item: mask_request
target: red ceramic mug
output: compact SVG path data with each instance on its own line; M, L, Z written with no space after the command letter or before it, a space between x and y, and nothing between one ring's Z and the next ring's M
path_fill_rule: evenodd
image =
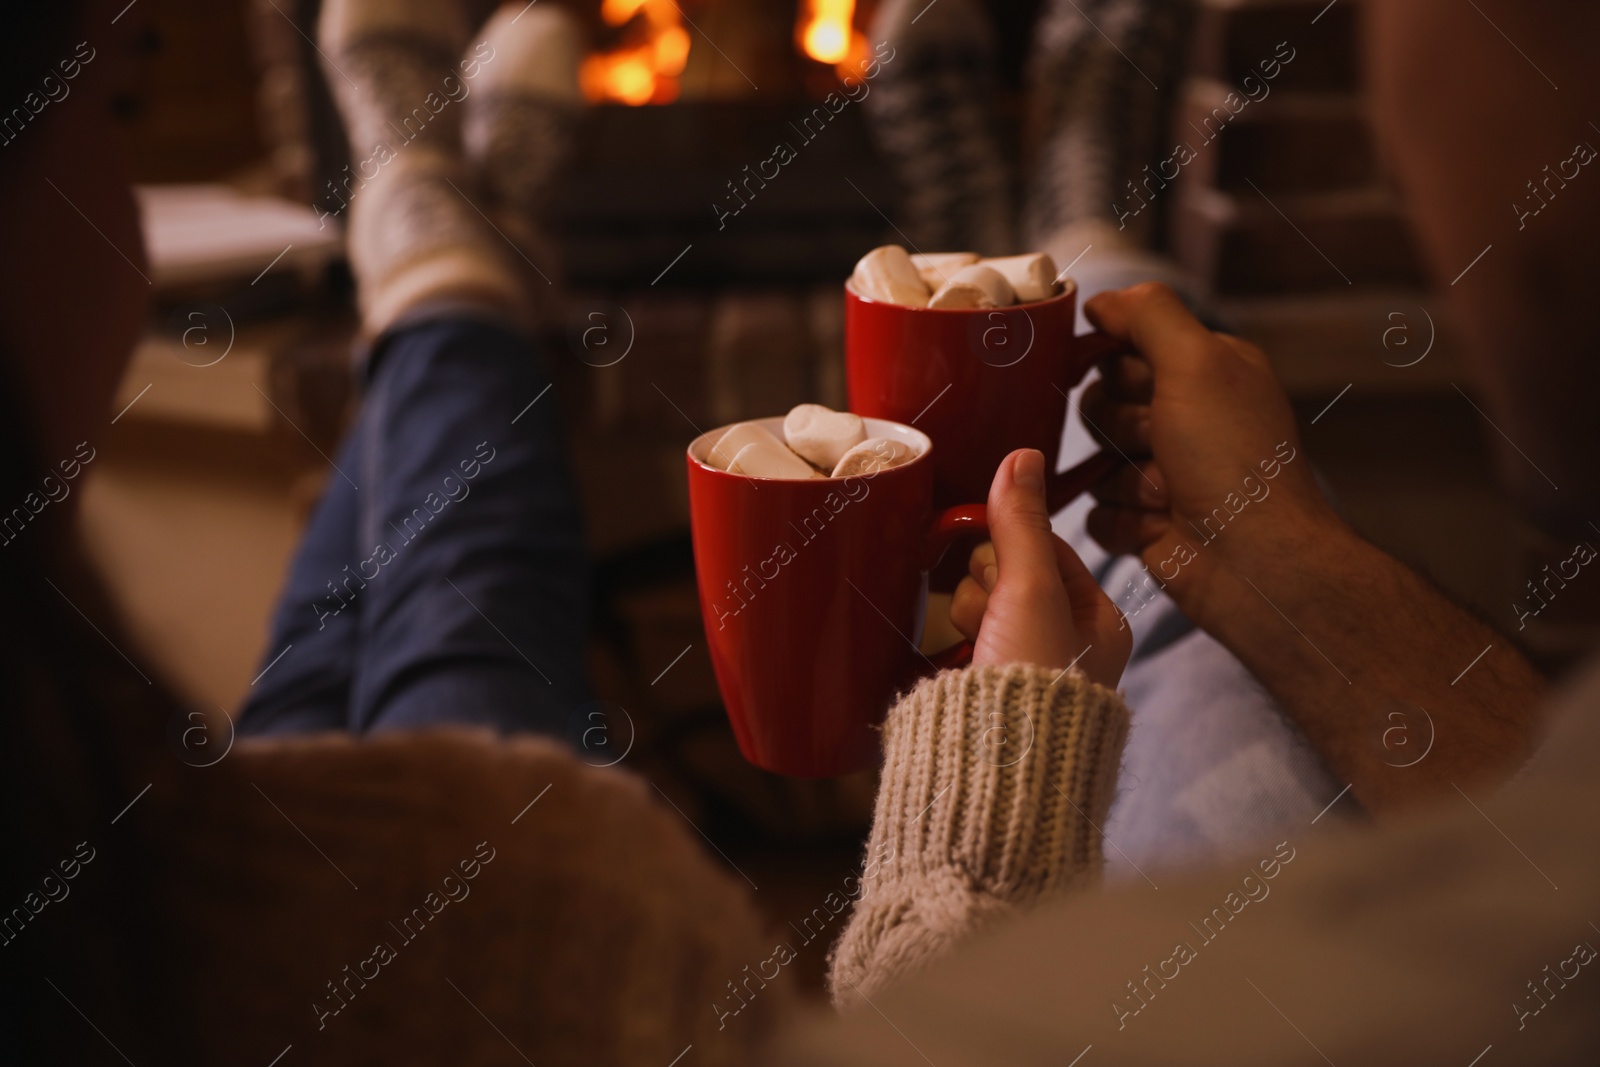
M922 675L959 661L964 649L933 662L918 651L926 600L928 571L951 541L963 533L988 529L982 504L933 511L935 452L929 436L903 424L868 418L868 438L889 438L910 446L918 455L901 465L861 476L807 480L761 479L726 473L706 464L707 453L725 428L703 435L690 444L687 454L690 517L700 602L715 676L742 753L751 763L771 771L801 777L833 776L868 767L878 758L878 725L895 693ZM761 422L781 438L782 417Z
M845 286L845 340L849 409L859 415L914 424L939 444L939 457L935 465L935 501L940 505L985 498L1000 460L1018 448L1034 448L1053 458L1058 453L1067 412L1067 394L1099 360L1123 347L1103 332L1075 336L1077 287L1069 278L1062 293L1043 301L991 309L943 309L919 308L873 301ZM1054 513L1117 467L1120 457L1103 452L1070 469L1050 476L1046 502Z

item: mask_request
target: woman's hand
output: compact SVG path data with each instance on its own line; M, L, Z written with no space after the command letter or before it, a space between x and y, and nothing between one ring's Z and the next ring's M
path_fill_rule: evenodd
M958 585L950 609L952 623L976 644L973 665L1000 665L1019 662L1063 669L1075 663L1090 680L1114 689L1129 658L1133 636L1112 601L1106 596L1075 552L1053 533L1045 503L1045 460L1036 449L1012 451L998 467L987 503L992 541L974 550L969 565L971 574Z

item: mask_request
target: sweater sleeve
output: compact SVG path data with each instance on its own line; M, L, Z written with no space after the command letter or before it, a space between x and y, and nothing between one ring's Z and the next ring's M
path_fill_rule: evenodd
M928 964L988 923L1048 897L1094 883L1102 870L1100 835L1112 798L1128 723L1128 711L1118 695L1076 673L1016 664L946 671L917 685L890 710L884 725L884 765L862 877L862 893L830 959L829 987L835 1004L842 1009Z

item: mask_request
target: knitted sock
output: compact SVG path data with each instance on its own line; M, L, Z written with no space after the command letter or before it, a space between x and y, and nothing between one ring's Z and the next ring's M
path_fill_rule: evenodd
M479 306L517 318L526 303L521 279L509 260L512 251L471 199L476 193L461 155L463 80L456 63L468 35L467 20L457 5L426 0L326 0L319 21L320 46L329 68L328 79L343 119L362 183L351 204L346 238L366 335L375 336L423 304L451 303Z
M1033 88L1030 127L1040 142L1028 180L1022 219L1023 238L1030 248L1069 247L1082 241L1059 239L1059 231L1071 226L1109 241L1101 220L1132 244L1148 244L1158 212L1147 208L1151 197L1140 183L1147 163L1153 167L1161 157L1172 101L1181 76L1182 50L1188 24L1188 4L1182 0L1051 0L1040 16L1027 71Z
M324 0L317 27L320 47L328 67L327 80L337 103L355 158L368 158L381 144L398 153L417 145L454 153L460 141L461 109L452 102L440 107L438 102L450 100L450 79L460 80L455 66L471 31L459 4L434 0Z
M558 253L546 230L552 189L569 159L582 103L577 74L584 47L581 28L564 9L546 6L526 7L519 4L500 8L484 27L481 40L491 49L464 108L463 144L467 161L474 168L486 196L485 208L495 223L518 247L531 268L530 287L536 298L549 296L559 273Z
M461 159L418 148L388 166L359 192L351 205L347 239L348 255L357 280L364 335L376 336L423 306L479 307L528 325L527 291L510 246L469 199L472 187Z
M998 133L995 94L996 43L993 29L979 5L971 0L942 0L930 6L923 0L887 0L873 20L871 34L874 44L888 42L895 51L863 101L877 143L907 192L902 229L921 251L975 251L983 255L1013 252L1011 175Z

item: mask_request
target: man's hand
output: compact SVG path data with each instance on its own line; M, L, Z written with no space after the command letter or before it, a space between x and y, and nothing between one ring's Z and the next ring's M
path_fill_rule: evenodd
M1075 663L1090 680L1114 689L1131 653L1131 634L1117 610L1074 551L1053 533L1045 503L1045 463L1042 453L1028 448L1010 453L996 471L987 505L992 540L973 552L969 566L971 574L958 585L950 610L954 626L975 642L974 665L1023 662L1051 668L1065 668Z
M1534 739L1543 680L1509 642L1454 605L1409 569L1360 538L1323 499L1301 450L1289 404L1262 351L1240 340L1207 331L1164 286L1146 285L1096 296L1085 308L1090 320L1138 354L1108 359L1082 406L1093 430L1136 461L1099 485L1088 529L1111 552L1138 553L1185 613L1235 654L1287 711L1340 779L1373 811L1501 778L1524 759Z
M1304 459L1290 406L1265 354L1251 344L1207 330L1165 285L1148 284L1096 296L1084 306L1090 320L1139 354L1110 357L1101 364L1102 378L1087 389L1082 409L1094 433L1134 459L1093 490L1099 505L1088 517L1088 532L1112 554L1139 554L1190 617L1202 623L1218 565L1300 552L1308 538L1321 541L1349 533L1324 499Z

